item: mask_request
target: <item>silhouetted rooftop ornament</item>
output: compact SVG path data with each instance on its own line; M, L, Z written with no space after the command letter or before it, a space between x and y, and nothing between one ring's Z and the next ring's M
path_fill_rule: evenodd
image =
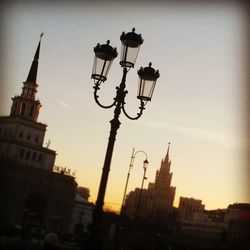
M43 31L40 35L40 38L38 46L32 63L28 76L26 80L26 82L27 82L31 83L36 84L37 76L38 65L39 55L40 51L41 39L44 34Z

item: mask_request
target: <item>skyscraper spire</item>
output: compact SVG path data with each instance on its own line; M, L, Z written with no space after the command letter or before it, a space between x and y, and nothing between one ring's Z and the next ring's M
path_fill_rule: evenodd
M43 31L40 36L40 38L38 46L32 63L29 73L27 77L26 82L32 83L32 84L36 85L37 74L38 66L39 55L40 51L41 39L44 34Z
M165 157L165 162L169 162L169 151L170 147L170 143L169 141L168 146L167 153Z

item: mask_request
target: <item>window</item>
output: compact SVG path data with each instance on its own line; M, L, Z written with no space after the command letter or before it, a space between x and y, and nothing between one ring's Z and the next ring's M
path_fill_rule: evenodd
M36 152L33 152L32 156L32 160L35 160L36 158Z
M20 152L20 154L19 154L22 159L24 156L24 149L21 149Z
M29 116L32 117L34 110L34 105L31 105L30 109Z
M21 132L19 132L19 138L23 138L23 133Z
M31 135L29 133L27 136L27 140L30 140L31 139Z
M26 159L29 159L30 155L30 151L27 151L26 154Z
M35 93L35 90L32 90L31 93L31 97L34 97Z
M21 115L24 115L25 111L26 105L27 104L23 103L21 105Z
M38 137L36 135L35 139L35 143L38 143Z

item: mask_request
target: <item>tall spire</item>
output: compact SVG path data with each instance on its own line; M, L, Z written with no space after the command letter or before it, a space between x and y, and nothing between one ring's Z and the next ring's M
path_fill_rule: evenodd
M13 101L11 111L11 116L20 116L31 121L36 122L38 117L40 107L42 106L39 100L36 100L36 96L37 88L38 86L36 82L37 74L38 64L40 49L41 39L43 35L43 33L41 33L39 42L34 58L26 81L24 82L23 83L22 92L20 96L16 96L12 99Z
M170 147L170 143L169 141L168 146L167 153L165 157L165 161L168 162L169 162L169 151Z
M34 84L36 84L37 74L38 65L39 55L40 51L41 39L44 34L43 31L40 36L39 44L38 45L33 61L28 75L26 81L27 82Z

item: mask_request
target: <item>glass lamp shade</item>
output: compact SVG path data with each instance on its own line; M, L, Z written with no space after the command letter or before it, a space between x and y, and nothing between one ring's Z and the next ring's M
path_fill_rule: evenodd
M135 33L135 28L133 28L132 31L125 34L124 31L120 37L121 43L121 53L120 64L122 67L126 67L131 68L129 67L134 67L135 62L141 45L143 42L143 40L140 34Z
M117 57L117 53L116 49L109 45L109 41L108 39L107 44L103 44L101 45L98 43L96 47L94 49L95 55L92 72L92 78L96 80L101 81L103 82L107 80L107 76L110 68L114 59Z
M151 101L156 82L160 75L158 70L156 70L150 66L153 64L149 63L149 66L144 68L142 66L138 71L139 79L138 94L137 98L143 101Z
M146 169L147 169L149 163L147 159L145 160L144 160L143 164L143 168Z

